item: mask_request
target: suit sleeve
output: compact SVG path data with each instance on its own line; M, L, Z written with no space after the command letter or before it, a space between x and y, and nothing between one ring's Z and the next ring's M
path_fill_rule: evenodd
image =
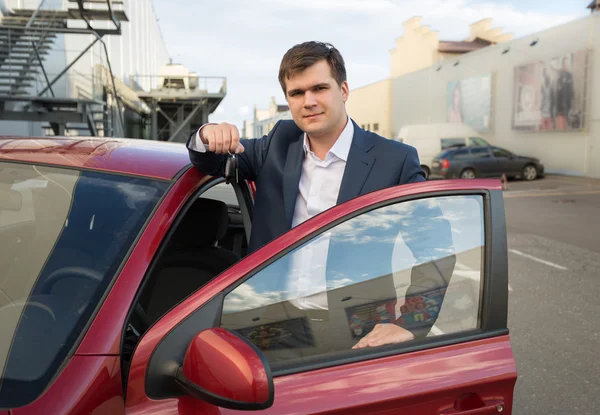
M261 138L253 139L243 139L239 141L244 147L245 151L237 155L238 159L239 173L240 179L252 181L256 181L259 174L266 159L271 140L280 124L279 121L268 135ZM211 152L199 152L190 148L191 140L195 140L196 131L190 135L186 145L188 149L191 161L195 168L208 175L224 177L227 157L228 156Z
M415 203L416 208L410 212L400 226L400 232L405 243L412 253L416 263L411 270L411 282L406 292L404 302L400 309L401 314L396 323L412 332L415 338L424 338L430 331L436 321L455 267L456 259L450 222L445 218L442 209L434 198L428 203ZM401 174L400 184L425 181L425 176L421 168L416 150L411 146Z
M417 182L421 182L426 180L425 174L420 165L419 157L417 151L414 147L410 146L406 146L407 152L403 165L400 176L399 184L405 184Z

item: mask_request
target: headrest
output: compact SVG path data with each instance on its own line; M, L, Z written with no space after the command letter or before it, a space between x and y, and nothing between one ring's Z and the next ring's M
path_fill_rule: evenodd
M210 199L199 198L189 209L180 223L174 236L175 241L189 245L213 245L225 236L229 223L228 208L224 202Z

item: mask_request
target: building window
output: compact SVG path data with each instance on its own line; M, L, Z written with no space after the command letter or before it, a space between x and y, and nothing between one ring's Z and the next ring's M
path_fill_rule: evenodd
M375 132L379 130L379 125L378 123L374 123L373 126L373 131L375 131Z
M367 130L371 131L370 130L370 124L367 124Z
M361 127L364 131L365 128L365 125L363 124L362 123Z

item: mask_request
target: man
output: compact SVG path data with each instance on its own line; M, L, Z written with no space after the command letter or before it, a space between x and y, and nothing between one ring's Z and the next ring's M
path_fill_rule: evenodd
M400 184L425 181L415 148L360 129L348 116L345 107L349 92L344 61L338 50L329 44L318 42L307 42L292 47L283 57L279 72L279 81L288 102L293 120L279 121L268 135L259 139L240 140L237 128L227 123L205 125L191 135L187 145L192 163L204 173L223 177L228 153L237 153L239 162L239 179L255 181L257 187L253 223L248 251L254 251L304 221L338 204L367 193ZM356 346L361 347L399 342L414 339L412 333L394 324L382 324Z
M345 105L349 92L343 58L332 45L316 42L307 42L291 48L283 57L279 73L279 80L289 105L293 119L278 122L268 136L258 139L240 140L238 128L227 123L205 125L188 140L191 161L199 170L212 175L223 176L226 162L226 153L238 153L240 178L255 181L257 186L253 223L249 250L254 251L300 223L333 206L363 194L400 184L424 181L425 177L414 148L360 129L347 115Z

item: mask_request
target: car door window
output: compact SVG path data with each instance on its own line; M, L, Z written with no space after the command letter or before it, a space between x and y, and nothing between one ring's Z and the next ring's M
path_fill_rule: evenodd
M221 201L227 204L228 207L237 208L239 207L239 203L236 195L233 186L223 181L205 191L202 195L203 198L211 199Z
M247 252L247 239L240 207L245 201L238 198L232 184L228 184L219 178L208 184L192 197L176 222L169 237L163 242L164 248L156 259L152 270L145 278L138 303L143 313L142 321L129 321L135 332L142 333L173 307L244 257ZM128 351L132 350L140 336L134 333L129 340Z
M512 155L511 153L505 150L498 148L492 148L492 152L495 158L504 158L506 159L511 157Z
M490 156L489 151L487 147L483 147L485 148L471 148L470 151L472 157L477 159L480 158L489 158Z
M348 351L362 338L372 331L376 324L396 324L414 333L418 342L427 337L466 332L480 327L480 294L482 286L483 254L485 245L483 199L481 195L465 195L421 199L392 204L360 214L311 239L267 266L227 294L224 300L221 326L236 331L250 340L264 353L272 365L300 363L305 359Z

